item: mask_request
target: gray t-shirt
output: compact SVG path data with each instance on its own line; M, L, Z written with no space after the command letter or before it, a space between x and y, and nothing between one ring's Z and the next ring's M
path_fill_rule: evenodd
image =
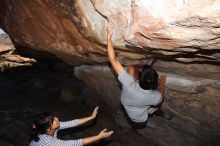
M145 90L140 87L138 82L134 79L134 77L128 74L125 70L119 74L118 78L122 85L121 101L128 115L132 121L137 122L145 122L148 118L148 108L153 105L156 105L162 101L162 97L160 93L156 90Z

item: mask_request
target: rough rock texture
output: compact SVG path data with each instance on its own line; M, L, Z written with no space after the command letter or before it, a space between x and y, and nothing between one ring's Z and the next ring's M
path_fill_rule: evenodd
M6 44L4 45L8 44L6 45L12 45L12 44L11 40L7 34L0 34L0 44Z
M22 57L23 56L13 54L15 50L14 46L11 41L8 35L0 35L0 73L6 70L6 69L10 69L14 68L19 67L31 66L32 64L36 63L36 60L34 59Z
M108 20L112 24L114 30L113 40L114 44L118 49L118 54L125 63L131 64L133 60L142 60L151 57L189 63L190 62L196 63L200 62L212 64L219 64L219 51L220 45L219 41L220 31L220 8L220 0L207 0L203 1L193 0L157 0L152 2L151 0L125 0L121 1L117 0L60 0L56 1L50 0L45 1L41 0L23 0L17 1L1 0L0 11L0 26L9 34L16 46L23 46L51 53L55 55L59 58L70 64L99 63L106 62L106 51L104 44L106 44L106 37L105 28Z
M148 119L152 127L136 131L143 136L157 141L162 145L177 146L184 145L199 146L204 145L211 146L219 144L220 134L219 136L220 130L220 102L219 98L220 90L220 80L214 80L202 78L188 78L172 74L160 73L161 74L165 74L167 76L166 87L166 95L165 102L162 107L166 111L172 113L174 119L166 120L161 117L152 117ZM121 111L120 106L120 87L117 81L117 77L115 77L110 68L106 66L83 66L75 68L74 75L84 82L89 86L98 91L102 96L105 101L112 107L114 116L117 124L127 128L125 116Z
M154 66L157 70L168 75L166 101L163 108L173 113L174 117L170 122L160 117L152 117L151 121L152 125L152 129L149 128L137 131L142 137L158 141L160 145L190 145L195 146L210 145L218 145L220 137L219 96L220 62L220 0L153 0L53 0L18 0L20 1L0 0L0 26L4 31L8 33L18 51L31 52L36 58L40 54L53 54L42 58L54 60L54 56L71 65L94 64L101 64L107 62L106 46L106 26L109 20L114 30L114 34L112 39L120 62L125 65L136 64L140 65L146 63L151 58L156 58L157 60ZM86 67L75 68L75 75L100 93L104 101L112 108L114 117L116 124L122 127L129 127L120 108L120 86L109 68L103 67ZM74 99L68 89L63 88L61 95L63 102L67 102ZM62 64L57 64L53 67L61 71L63 70L72 71L70 67ZM35 85L40 88L42 83L34 80ZM94 101L90 98L87 98L89 103Z

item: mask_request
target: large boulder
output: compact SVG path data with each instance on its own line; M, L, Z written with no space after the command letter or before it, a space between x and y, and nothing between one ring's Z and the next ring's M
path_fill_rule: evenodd
M114 0L25 0L16 1L1 0L0 5L0 26L10 37L16 48L17 52L30 52L36 56L46 54L52 54L51 59L55 56L72 66L86 64L97 64L106 65L107 60L106 43L106 27L109 22L112 26L114 31L112 39L118 58L123 65L127 65L136 64L140 65L148 62L150 58L158 59L154 66L157 70L168 75L166 101L164 105L165 110L172 112L174 118L170 121L159 118L153 118L154 128L141 131L137 131L143 136L154 140L158 140L161 145L219 145L219 114L219 102L218 97L219 93L220 67L220 0L206 0L202 1L196 0ZM100 93L107 104L111 106L116 122L122 126L126 126L120 108L120 88L115 76L108 67L92 66L82 66L75 69L75 76ZM61 92L61 98L66 102L74 100L69 98L71 93L67 95ZM64 70L59 65L55 65L58 70ZM86 100L92 101L92 97ZM46 55L45 58L51 58Z
M53 54L68 63L73 65L89 63L102 63L107 61L106 56L106 50L104 45L106 44L106 26L109 21L114 28L113 43L118 49L118 55L124 64L130 64L135 61L140 64L142 60L151 57L189 63L196 63L219 64L219 51L220 45L219 41L220 31L220 7L220 0L207 1L189 0L166 0L168 1L158 0L153 2L149 0L125 0L121 1L111 0L62 0L56 1L50 0L46 1L40 0L30 1L26 0L14 1L1 0L0 11L0 25L10 36L17 47L20 46L31 49L39 50Z

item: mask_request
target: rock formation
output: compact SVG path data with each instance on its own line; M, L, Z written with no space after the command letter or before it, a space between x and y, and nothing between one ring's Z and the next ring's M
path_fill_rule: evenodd
M59 58L72 65L90 63L101 63L106 62L106 50L104 45L106 44L106 35L105 30L108 20L114 28L113 43L118 49L118 53L124 64L128 64L137 59L138 63L150 57L188 63L191 62L198 63L220 64L219 55L220 17L219 0L209 1L207 0L202 2L197 0L167 0L169 1L158 0L153 2L149 0L126 0L120 1L104 0L64 0L54 1L50 0L46 1L39 0L29 1L30 0L13 1L1 0L0 25L11 37L16 46L28 47L32 49L39 50L54 54Z
M14 46L11 41L7 34L1 35L0 33L0 73L6 70L6 69L10 69L20 67L30 66L35 63L36 63L36 60L34 59L22 57L23 56L13 54L15 50Z
M117 124L121 126L127 126L120 109L120 85L107 65L106 38L106 27L109 22L112 26L114 31L112 40L119 60L124 66L134 64L141 65L148 62L152 58L156 59L154 66L159 72L168 76L166 87L167 91L166 96L167 97L163 108L173 113L176 117L171 121L162 120L159 118L153 118L152 122L157 124L156 129L138 131L142 136L158 141L160 145L193 145L218 145L220 134L219 116L220 106L219 98L220 78L220 0L153 0L59 0L21 0L17 1L1 0L0 5L0 26L11 38L18 52L28 52L36 56L44 56L44 53L51 54L72 66L76 66L74 75L101 94L104 100L113 110L113 114ZM68 101L71 94L64 92L63 95ZM62 71L62 64L56 68ZM94 66L80 66L85 64Z

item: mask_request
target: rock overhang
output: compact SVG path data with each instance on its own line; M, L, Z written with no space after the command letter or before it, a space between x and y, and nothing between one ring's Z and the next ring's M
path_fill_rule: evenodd
M198 2L197 0L180 0L176 1L172 0L164 1L159 0L155 1L143 0L129 0L119 1L103 0L50 1L21 1L17 2L9 1L1 1L2 9L0 16L1 27L9 34L16 46L20 46L27 47L32 49L44 51L55 55L62 60L72 65L89 64L95 64L107 62L106 47L106 26L109 21L114 29L113 39L113 43L117 51L120 60L126 65L135 63L140 65L145 59L154 58L190 64L191 63L201 63L219 65L220 47L219 39L220 33L220 18L219 20L220 10L218 7L220 2L219 0Z

